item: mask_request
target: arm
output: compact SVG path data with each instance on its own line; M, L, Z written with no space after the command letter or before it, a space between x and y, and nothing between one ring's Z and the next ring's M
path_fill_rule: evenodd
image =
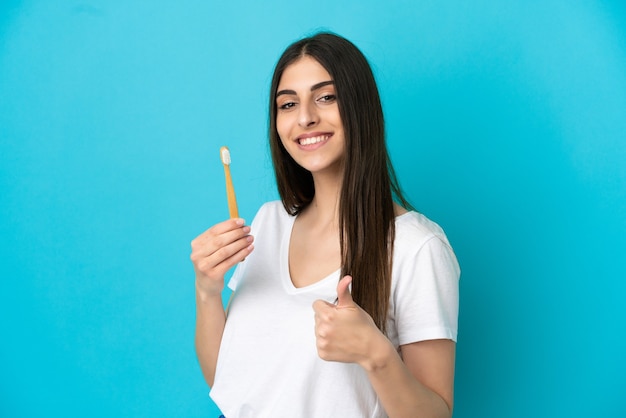
M357 363L364 369L386 412L391 418L410 417L451 417L453 394L455 343L450 340L434 340L408 344L401 347L402 359L393 345L377 328L368 314L352 301L348 288L351 278L347 275L338 283L338 302L336 306L320 300L314 303L316 327L316 336L318 353L323 360Z
M369 379L384 407L390 417L416 417L416 411L420 411L420 417L452 417L454 372L455 344L452 340L434 340L419 342L401 346L402 358L389 341L381 333L378 343L373 344L371 350L372 356L369 361L364 363L364 367L368 374Z
M196 284L196 318L195 341L196 354L204 377L209 387L213 386L219 349L225 325L226 317L222 302L221 295L207 295L198 290Z
M213 386L218 355L226 320L226 316L223 306L221 296L224 286L224 277L227 271L251 253L253 249L253 238L249 235L250 229L241 219L231 219L214 226L193 240L191 245L192 249L191 257L196 275L196 328L195 343L198 360L204 376L209 386Z

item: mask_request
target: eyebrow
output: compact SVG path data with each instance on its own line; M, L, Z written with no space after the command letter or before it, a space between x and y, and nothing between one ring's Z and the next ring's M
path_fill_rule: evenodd
M314 84L311 88L310 91L314 91L323 87L327 85L331 85L334 84L334 80L327 80L329 81L325 81L318 83ZM286 90L281 90L276 93L276 97L280 96L281 95L296 95L296 92L293 90L284 89Z

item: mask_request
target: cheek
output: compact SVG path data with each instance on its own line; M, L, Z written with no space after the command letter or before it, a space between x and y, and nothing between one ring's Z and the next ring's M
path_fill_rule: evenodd
M281 141L285 142L285 139L287 139L289 134L289 126L288 119L283 116L277 116L276 121L276 129L281 139Z
M340 114L338 109L335 109L337 110L333 113L334 121L335 124L343 129L343 125Z

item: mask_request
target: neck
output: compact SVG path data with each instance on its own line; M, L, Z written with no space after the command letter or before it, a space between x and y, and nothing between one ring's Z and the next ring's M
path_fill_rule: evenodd
M331 223L338 228L339 210L339 201L342 182L341 178L337 176L314 175L315 195L310 204L305 211L310 221L319 224L327 224Z

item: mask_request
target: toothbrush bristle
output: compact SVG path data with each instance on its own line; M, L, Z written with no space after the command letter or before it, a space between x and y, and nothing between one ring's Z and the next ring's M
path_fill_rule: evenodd
M221 157L223 164L230 165L231 163L230 153L228 148L226 147L222 147L221 150Z

